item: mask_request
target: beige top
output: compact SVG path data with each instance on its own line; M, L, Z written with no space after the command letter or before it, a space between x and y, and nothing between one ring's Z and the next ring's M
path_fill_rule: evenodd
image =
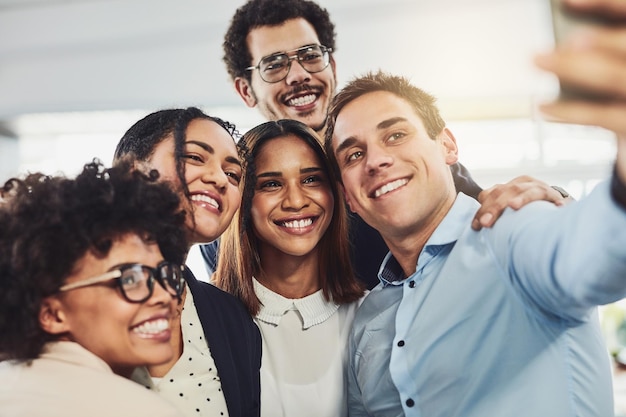
M52 342L47 345L44 353L30 365L10 361L0 362L0 416L5 417L135 417L139 416L162 417L181 417L178 411L165 400L141 386L112 372L111 368L102 360L75 342Z

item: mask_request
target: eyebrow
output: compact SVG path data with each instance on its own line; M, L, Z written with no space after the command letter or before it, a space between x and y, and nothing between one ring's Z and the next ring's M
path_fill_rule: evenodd
M282 176L282 172L278 171L269 171L257 175L257 178L276 177ZM323 168L319 167L310 167L308 168L304 168L300 170L301 175L302 174L318 172L324 172Z
M302 49L314 46L322 45L317 43L311 43L313 44L309 44L298 47L297 48L285 51L278 51L261 57L261 61L262 60L266 58L271 57L275 55L288 54L291 52L295 52Z
M210 145L201 141L189 140L185 142L185 145L189 144L193 144L198 146L207 152L213 155L215 154L215 149ZM227 156L226 159L227 162L235 164L239 166L242 166L241 162L238 158L231 156Z
M392 117L394 118L387 119L382 121L376 125L376 130L383 130L388 128L398 123L405 122L408 120L403 117ZM343 141L337 148L335 151L336 155L357 143L357 139L351 135Z

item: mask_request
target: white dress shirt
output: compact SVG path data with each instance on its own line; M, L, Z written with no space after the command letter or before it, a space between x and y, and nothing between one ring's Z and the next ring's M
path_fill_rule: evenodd
M254 284L255 292L263 305L255 320L260 329L263 342L263 352L261 370L261 417L341 417L347 415L347 393L345 373L346 365L347 339L358 303L339 305L325 300L321 290L302 299L288 299L266 288L255 279Z

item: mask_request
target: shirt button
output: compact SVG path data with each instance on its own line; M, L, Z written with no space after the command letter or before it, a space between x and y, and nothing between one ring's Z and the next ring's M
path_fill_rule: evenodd
M409 283L409 287L412 288L416 287L415 286L415 281L410 281Z
M406 344L405 343L403 340L400 340L397 344L397 346L402 347Z
M415 404L414 400L413 400L410 398L405 401L407 402L405 402L408 407L413 407Z

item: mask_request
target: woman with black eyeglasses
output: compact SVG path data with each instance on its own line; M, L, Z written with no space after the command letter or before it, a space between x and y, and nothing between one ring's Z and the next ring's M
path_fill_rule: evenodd
M125 167L105 170L100 163L87 164L75 179L31 174L22 179L10 179L0 191L0 397L0 415L7 417L62 416L67 417L131 415L180 416L179 412L164 400L128 379L136 366L166 363L174 354L170 341L172 330L171 323L184 287L181 268L186 249L186 237L183 229L184 213L180 210L178 197L166 186L137 172L131 175Z

